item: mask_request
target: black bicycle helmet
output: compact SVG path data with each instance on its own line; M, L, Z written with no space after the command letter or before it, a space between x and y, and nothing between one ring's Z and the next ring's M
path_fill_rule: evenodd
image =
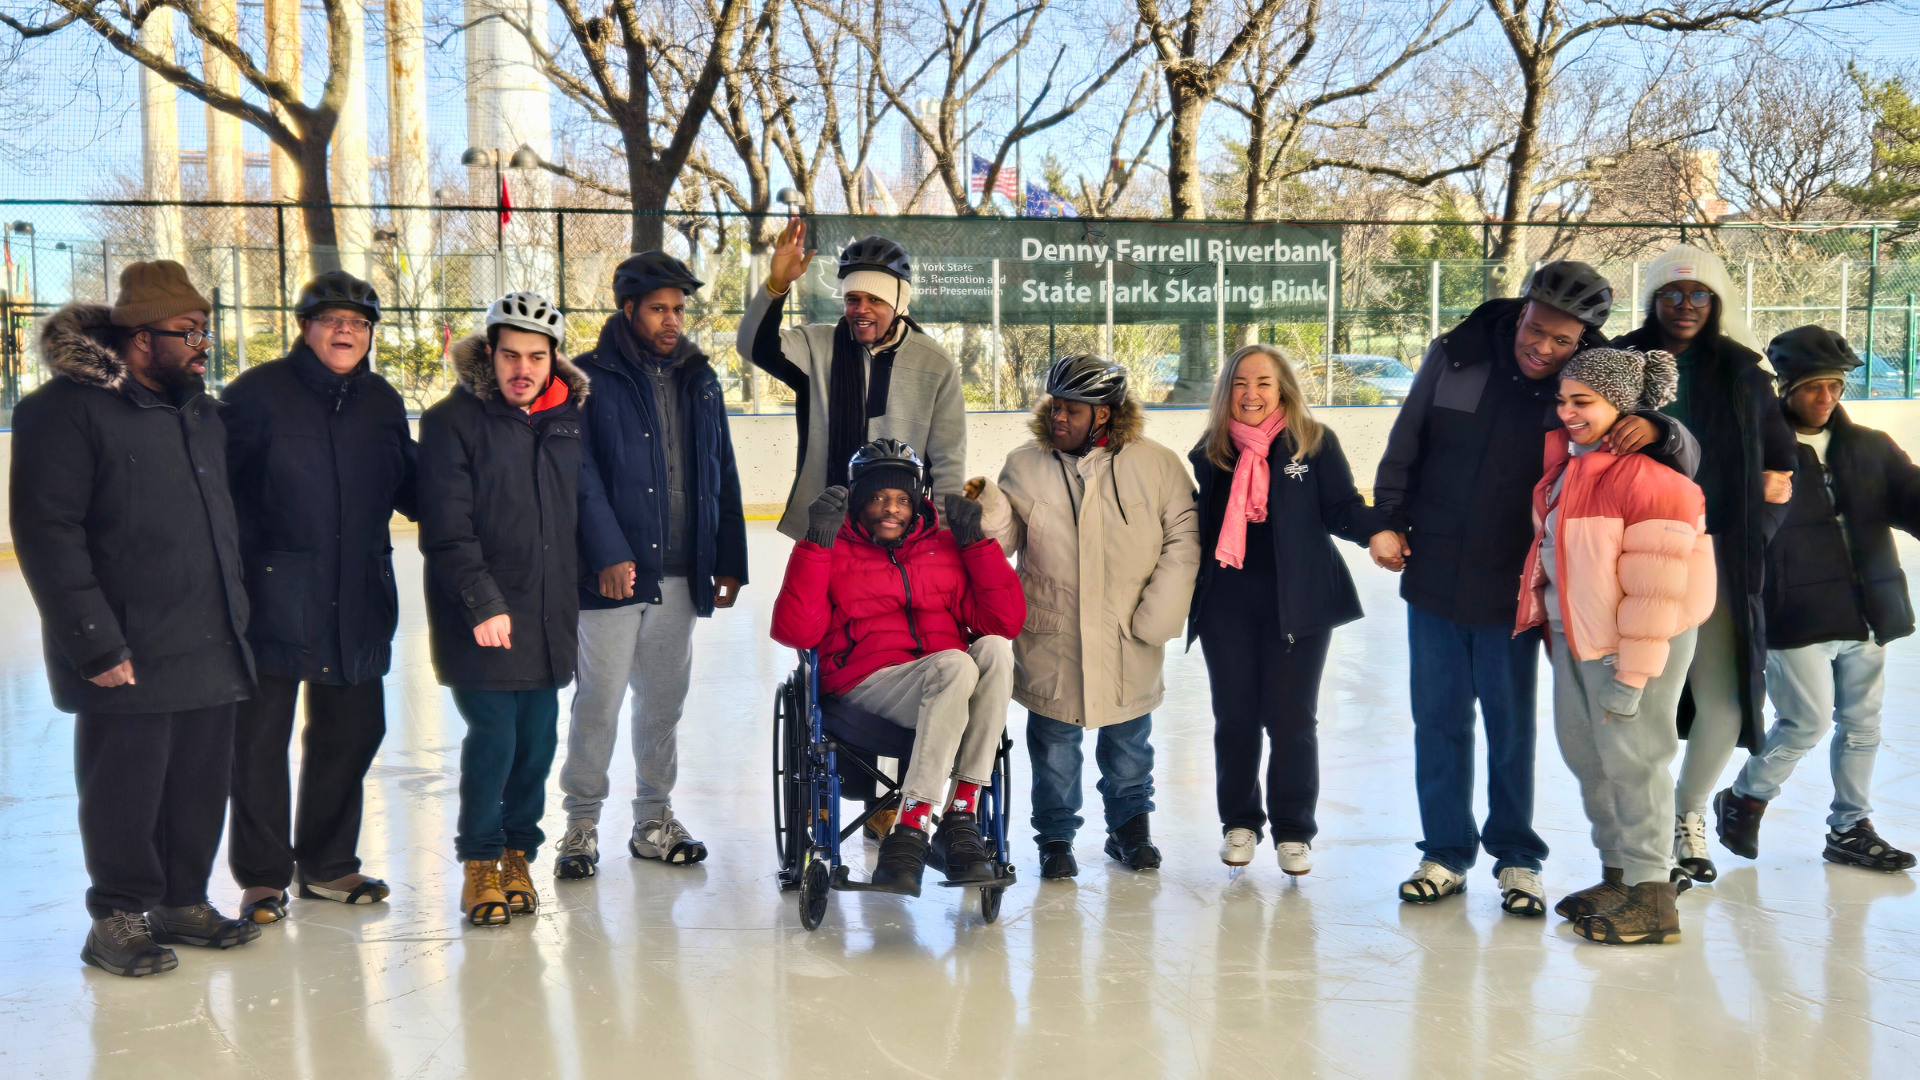
M1046 392L1052 397L1101 406L1117 406L1125 400L1127 393L1127 369L1119 363L1092 353L1074 353L1061 356L1051 367L1046 378Z
M331 270L322 273L305 283L298 294L293 310L298 319L311 319L323 309L342 307L358 311L371 321L377 323L381 318L379 297L372 285L342 270Z
M870 235L851 244L841 252L839 259L838 278L844 278L853 271L866 270L879 271L908 282L912 281L911 261L906 251L897 243L877 235Z
M613 291L616 304L621 304L630 299L638 299L653 291L663 288L678 288L684 293L691 293L703 287L705 283L697 278L685 263L661 251L653 250L632 256L620 263L614 272Z
M1591 265L1576 260L1559 260L1542 266L1531 276L1525 294L1525 299L1547 305L1574 317L1589 326L1597 328L1605 324L1609 316L1614 295L1610 282Z
M855 451L848 463L848 480L851 497L850 505L857 510L871 491L884 488L894 488L908 492L916 509L927 496L928 471L924 461L910 445L895 439L883 438L869 442Z

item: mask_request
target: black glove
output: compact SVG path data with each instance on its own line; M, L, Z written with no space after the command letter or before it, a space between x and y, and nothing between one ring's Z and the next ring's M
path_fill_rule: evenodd
M849 497L848 489L843 486L834 486L826 489L813 501L808 510L809 524L805 539L824 548L831 548L841 524L846 520Z
M944 504L946 523L958 545L963 549L981 541L985 536L982 524L983 509L980 504L957 493L950 493L945 496Z

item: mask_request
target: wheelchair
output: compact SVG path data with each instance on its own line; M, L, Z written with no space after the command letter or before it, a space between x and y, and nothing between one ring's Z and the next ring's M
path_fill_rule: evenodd
M898 780L879 768L878 758L892 758L904 763L912 754L915 731L820 693L816 650L800 650L800 664L775 692L773 734L775 839L780 861L779 881L782 892L797 890L802 925L811 932L824 919L830 891L869 891L865 883L853 881L841 858L843 842L887 810L899 807L902 797ZM1005 889L1016 881L1007 843L1007 792L1011 779L1011 738L1003 731L996 753L991 783L982 789L981 833L991 856L994 876L990 884L954 883L953 887L979 887L983 921L996 921ZM867 809L850 823L842 826L842 799L862 799Z

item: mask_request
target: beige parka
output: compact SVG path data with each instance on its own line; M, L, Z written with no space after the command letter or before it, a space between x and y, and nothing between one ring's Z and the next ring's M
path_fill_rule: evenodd
M1162 702L1164 645L1184 628L1200 560L1200 540L1191 479L1178 454L1143 436L1144 420L1138 402L1130 397L1113 413L1106 444L1079 458L1053 448L1048 421L1049 399L1043 399L1030 426L1036 439L1009 454L997 484L987 483L980 494L984 528L1017 563L1028 606L1027 621L1014 643L1016 670L1014 699L1040 715L1090 728L1127 721L1152 711Z

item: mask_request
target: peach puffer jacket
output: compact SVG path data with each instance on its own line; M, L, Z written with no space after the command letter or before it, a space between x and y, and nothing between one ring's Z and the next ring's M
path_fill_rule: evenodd
M1637 688L1664 672L1671 638L1704 622L1715 607L1716 583L1712 541L1705 531L1703 492L1691 479L1641 454L1618 456L1600 447L1574 458L1565 431L1554 431L1546 439L1544 475L1533 491L1535 537L1522 573L1516 634L1546 622L1545 593L1547 581L1539 552L1554 481L1566 474L1558 499L1554 548L1562 625L1570 649L1577 660L1593 660L1616 654L1615 678Z

